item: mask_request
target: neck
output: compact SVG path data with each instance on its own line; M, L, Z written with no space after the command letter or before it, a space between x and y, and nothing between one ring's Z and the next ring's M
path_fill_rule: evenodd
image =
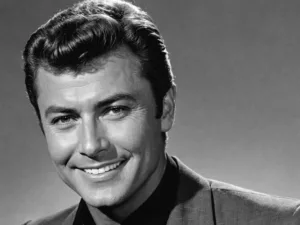
M164 152L162 157L161 157L155 170L150 176L148 180L146 180L132 196L121 204L115 207L101 208L101 214L100 209L92 207L93 206L88 205L88 208L97 225L98 224L102 223L107 220L107 224L117 224L123 221L132 213L140 207L151 195L155 190L159 184L164 174L167 162L165 153ZM116 223L112 221L118 222Z

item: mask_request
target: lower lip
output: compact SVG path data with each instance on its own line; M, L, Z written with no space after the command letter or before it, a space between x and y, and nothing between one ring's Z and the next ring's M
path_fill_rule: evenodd
M118 175L125 165L127 161L122 161L120 165L116 168L106 172L99 174L91 174L86 172L82 170L81 170L88 178L93 180L94 181L99 182L106 181L112 179Z

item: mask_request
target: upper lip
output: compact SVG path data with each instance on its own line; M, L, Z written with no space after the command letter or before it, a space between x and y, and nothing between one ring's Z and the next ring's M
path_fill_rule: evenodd
M117 159L104 162L91 165L84 166L79 169L85 170L88 169L99 169L107 166L110 165L125 161L125 159L123 158L121 159Z

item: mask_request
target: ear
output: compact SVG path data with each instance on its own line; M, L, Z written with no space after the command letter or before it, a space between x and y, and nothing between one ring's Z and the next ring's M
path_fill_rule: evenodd
M163 101L163 110L161 118L161 131L164 132L168 132L172 127L174 121L175 113L175 105L176 91L176 87L177 86L173 85L166 94Z

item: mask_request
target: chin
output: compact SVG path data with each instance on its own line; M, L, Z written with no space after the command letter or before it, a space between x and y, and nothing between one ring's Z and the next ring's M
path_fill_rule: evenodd
M105 207L112 207L117 206L124 201L125 197L125 195L122 195L120 191L112 191L111 189L109 190L102 190L100 194L100 190L99 192L95 194L85 195L81 195L81 196L86 203L96 208Z

